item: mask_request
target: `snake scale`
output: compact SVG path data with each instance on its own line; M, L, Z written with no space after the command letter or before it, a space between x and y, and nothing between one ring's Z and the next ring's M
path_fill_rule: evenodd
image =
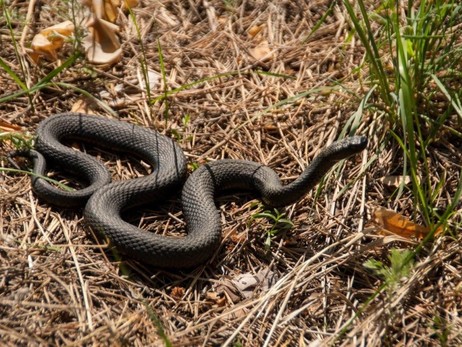
M278 176L272 169L256 162L226 159L208 163L195 170L186 180L186 160L182 149L171 138L149 129L119 121L78 113L62 113L50 117L41 122L38 127L35 148L31 153L34 165L32 183L35 193L46 202L63 207L84 206L84 219L91 228L106 235L118 249L130 257L158 267L183 268L194 267L210 258L221 242L221 230L220 215L214 201L216 194L224 190L243 190L252 192L270 207L280 207L294 203L306 194L336 162L349 157L363 150L367 144L367 138L360 136L351 137L335 142L321 151L299 177L289 184L283 186ZM181 187L181 198L187 233L186 237L174 238L143 231L122 219L121 214L124 210L143 204L161 202L170 196ZM129 180L111 182L110 174L101 162L87 154L71 148L61 143L66 139L80 140L133 155L151 165L153 169L152 174ZM87 183L87 187L74 191L65 191L54 186L40 176L46 175L48 162L59 166L66 171L79 177Z

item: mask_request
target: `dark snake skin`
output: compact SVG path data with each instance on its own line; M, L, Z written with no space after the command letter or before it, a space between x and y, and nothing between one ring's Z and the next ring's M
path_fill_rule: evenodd
M45 175L47 161L60 165L63 169L84 179L88 184L86 188L69 192L54 187L45 180L36 176L32 179L33 189L40 198L52 204L65 207L85 206L84 218L93 229L107 235L117 248L127 255L145 263L161 267L184 268L196 266L211 257L221 242L221 230L220 215L214 203L215 194L223 190L243 190L252 192L270 207L286 206L297 201L307 193L336 162L349 157L363 150L368 143L365 137L351 137L334 143L322 150L299 177L291 183L283 186L277 174L270 168L255 162L236 160L220 160L203 165L192 173L183 185L181 198L184 216L187 226L187 236L175 238L146 232L124 221L121 217L122 210L143 204L164 201L183 184L186 171L186 161L182 150L172 139L151 130L119 121L81 114L64 113L52 116L40 123L37 131L36 150L31 152L34 162L34 173ZM81 140L134 155L154 167L152 174L126 181L110 182L110 175L105 167L95 158L60 143L66 138Z

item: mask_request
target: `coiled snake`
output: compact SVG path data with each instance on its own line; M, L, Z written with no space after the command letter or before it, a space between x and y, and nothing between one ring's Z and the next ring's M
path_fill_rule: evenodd
M107 235L116 247L129 256L146 263L161 267L183 268L196 266L208 259L219 246L221 239L221 229L220 216L214 201L215 193L230 189L253 191L267 206L276 207L292 204L306 194L336 162L358 153L367 146L367 138L358 136L350 137L334 143L322 150L298 178L289 184L283 186L277 174L270 168L255 162L239 160L220 160L203 165L193 172L183 185L181 196L184 217L187 224L187 235L179 239L145 232L121 219L121 212L128 208L147 203L163 201L182 185L186 174L186 161L183 151L172 139L152 130L123 122L82 114L64 113L52 116L41 122L37 130L35 150L31 151L36 175L32 179L33 189L40 198L52 204L67 207L85 206L84 219L95 230ZM132 154L142 159L154 168L150 175L125 181L110 182L110 175L107 169L93 157L61 144L65 138L78 139ZM85 188L70 192L55 187L39 176L45 174L48 161L59 165L68 172L81 176L89 184Z

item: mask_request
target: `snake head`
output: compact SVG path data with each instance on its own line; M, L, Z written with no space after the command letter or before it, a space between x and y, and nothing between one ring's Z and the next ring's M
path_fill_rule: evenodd
M353 136L337 141L333 143L322 151L319 156L328 158L335 161L345 159L364 150L367 147L368 141L367 137L363 136Z

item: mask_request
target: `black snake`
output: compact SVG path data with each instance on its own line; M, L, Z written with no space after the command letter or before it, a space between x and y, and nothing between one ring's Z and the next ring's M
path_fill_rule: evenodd
M206 261L218 247L221 241L221 229L220 216L214 201L216 193L223 190L244 190L254 192L269 207L286 206L297 201L312 188L335 163L359 152L367 146L367 138L360 136L350 137L334 143L322 150L298 178L287 185L282 185L277 174L270 168L255 162L239 160L220 160L203 165L193 172L183 185L181 197L184 217L187 224L187 236L179 238L167 237L144 231L124 221L120 216L123 210L139 205L165 200L184 183L186 172L186 161L183 151L172 139L155 131L123 122L82 114L65 113L52 116L41 122L37 130L35 149L31 153L34 164L33 189L40 198L52 204L65 207L85 206L84 219L94 230L104 233L125 254L145 263L163 267L192 267ZM152 166L153 172L149 175L131 180L111 182L109 171L94 157L61 144L65 138L81 140L134 155ZM89 184L84 188L70 192L55 187L39 176L46 175L46 162L57 164L67 171L80 177Z

